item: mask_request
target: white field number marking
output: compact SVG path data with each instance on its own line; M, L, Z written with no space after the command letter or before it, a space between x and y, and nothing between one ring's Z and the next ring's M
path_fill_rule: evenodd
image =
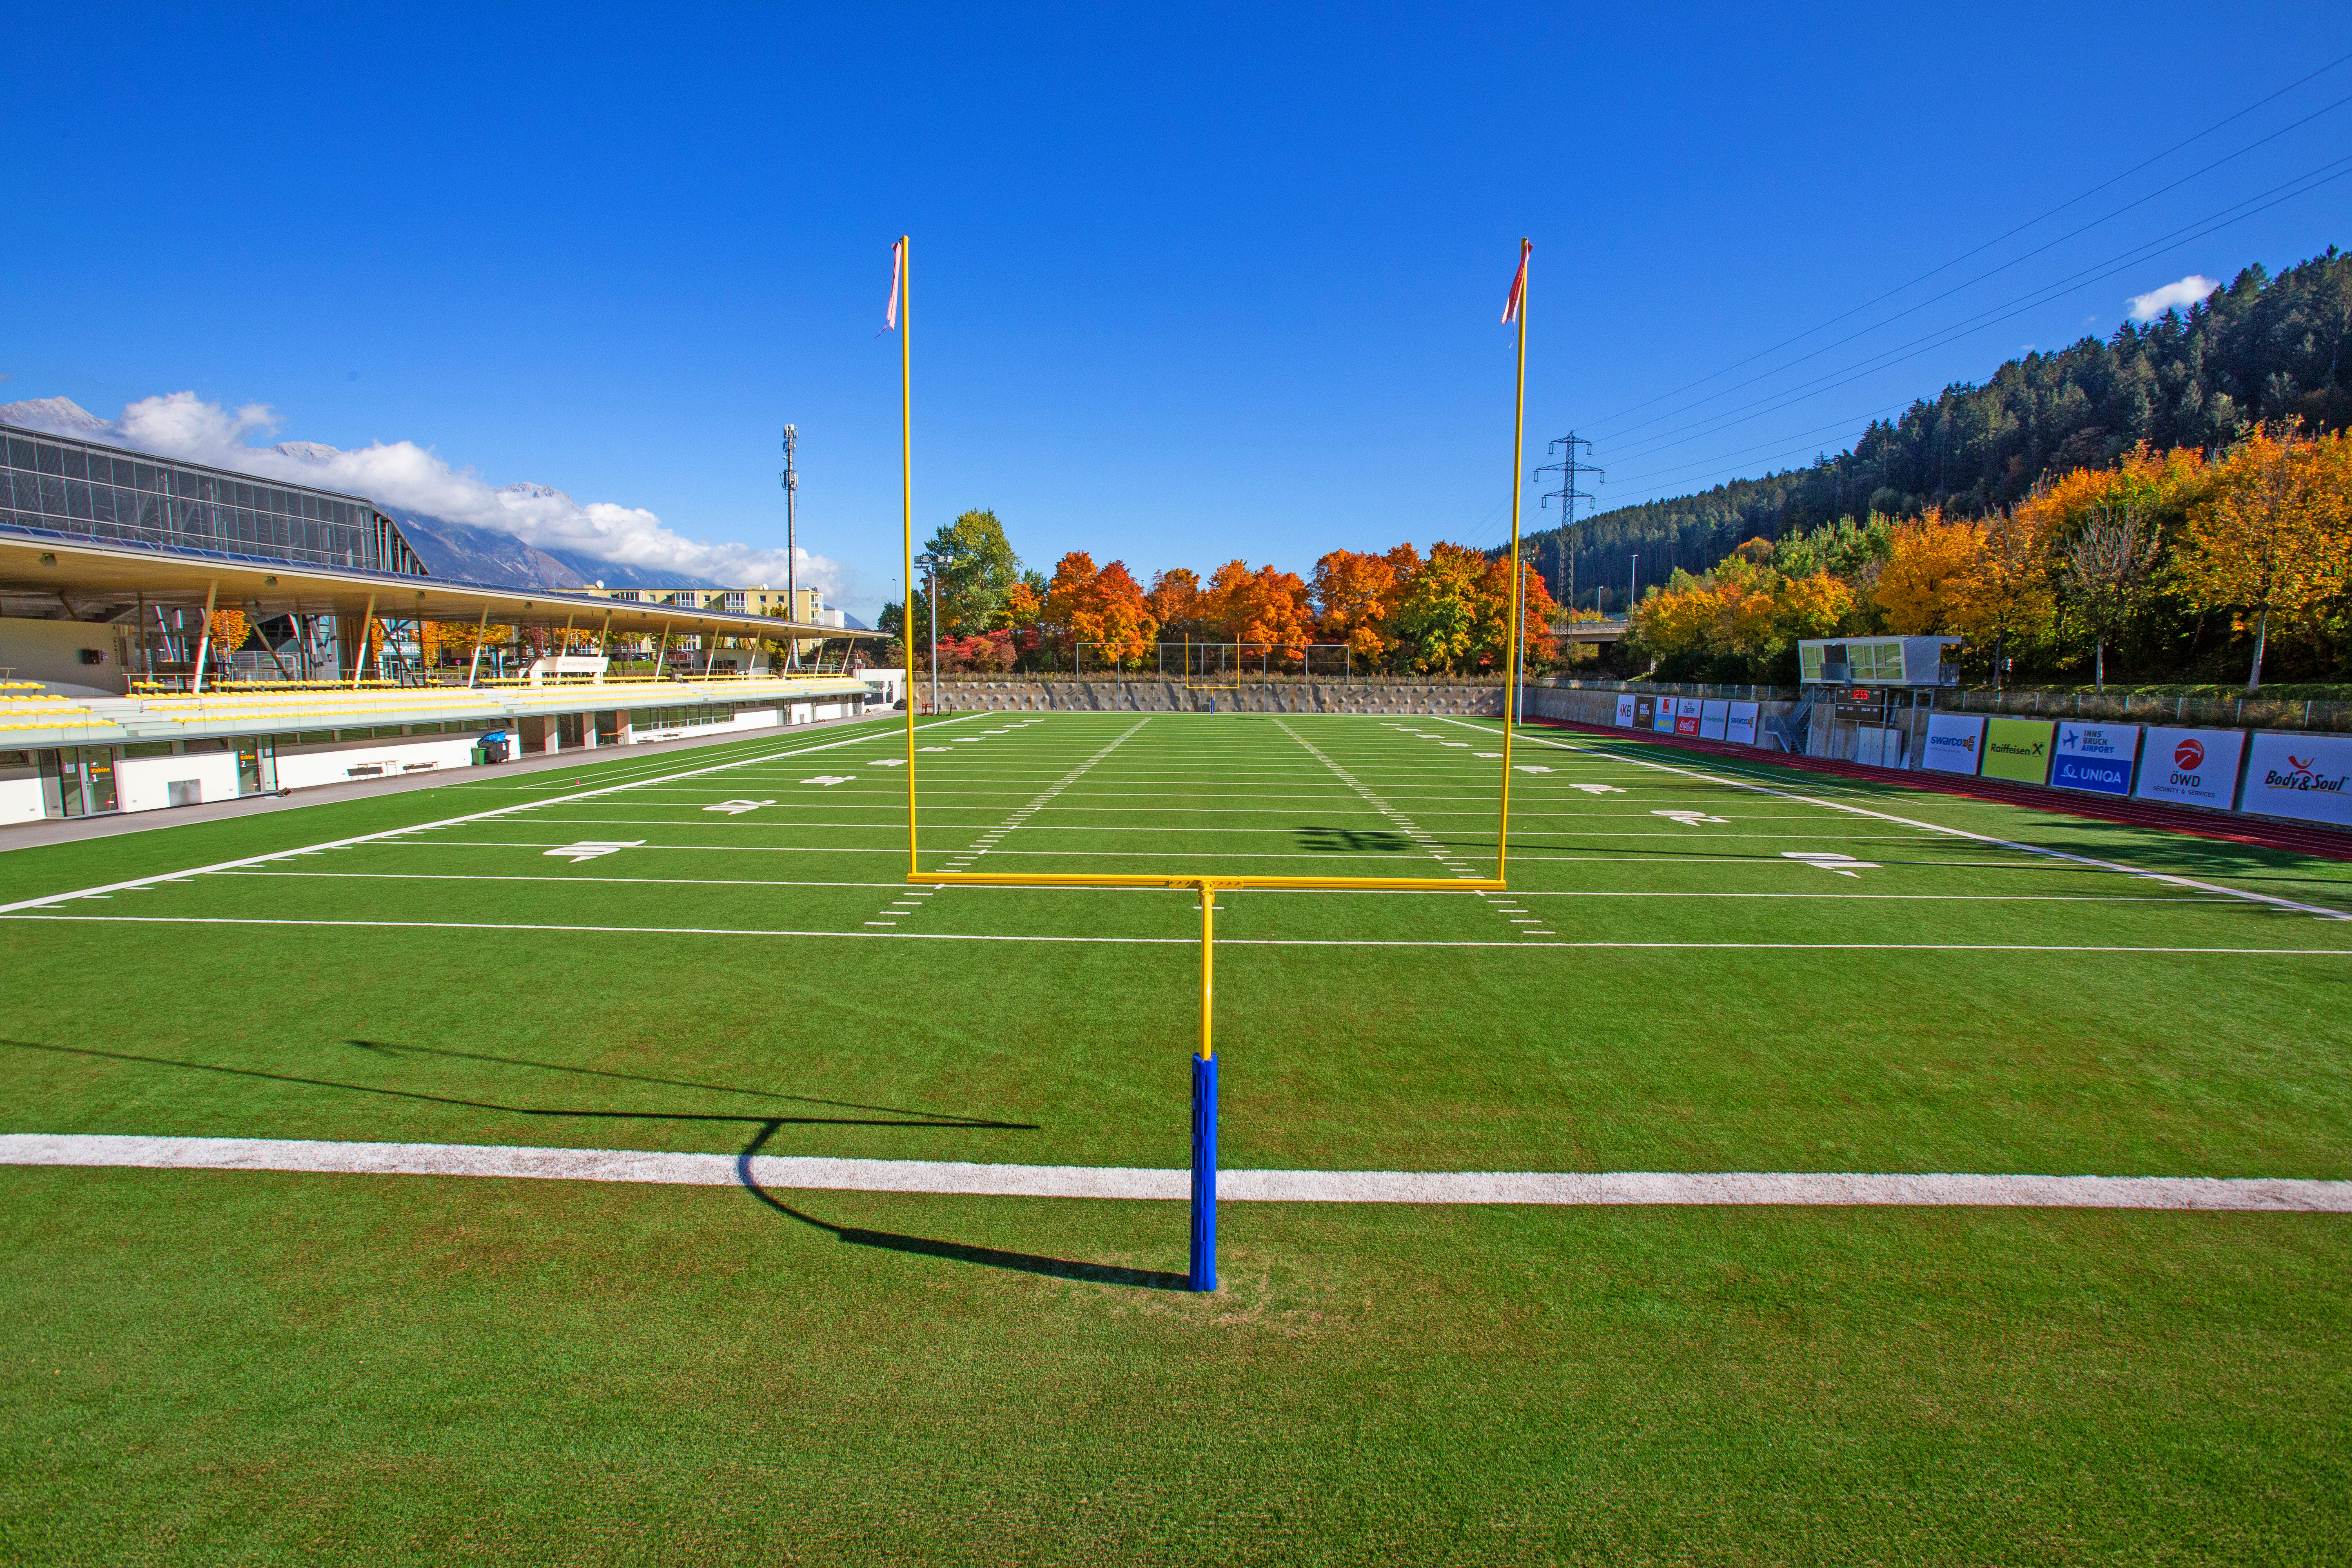
M544 850L544 855L551 858L566 858L575 864L614 853L620 848L641 847L646 840L630 841L581 841L569 846Z
M951 752L951 746L927 746L917 748L921 752L938 752L942 753Z
M828 775L821 774L801 780L803 784L811 784L824 786L829 786L854 781L855 775Z
M1626 793L1622 787L1598 784L1571 784L1570 787L1587 794L1597 795L1614 793Z
M1727 819L1707 814L1699 810L1685 808L1653 809L1651 815L1670 819L1687 826L1693 826L1702 824L1727 824Z
M905 765L905 758L889 758L871 761L865 765L876 767L893 767Z
M1881 868L1877 863L1861 861L1838 851L1781 851L1784 858L1846 877L1857 877L1860 869Z
M706 812L736 815L777 804L773 799L762 800L738 799L726 801L703 807Z
M1527 764L1514 764L1516 771L1535 774L1547 773L1554 772L1549 766Z
M1480 752L1473 753L1475 758L1489 760L1499 760L1503 754L1498 752Z

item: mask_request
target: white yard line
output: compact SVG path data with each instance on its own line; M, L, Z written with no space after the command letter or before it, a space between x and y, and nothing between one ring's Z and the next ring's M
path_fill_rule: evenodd
M564 803L605 795L650 784L701 775L849 745L872 744L876 737L871 732L783 752L770 752L731 762L493 808L453 817L113 883L0 905L0 917L69 900L150 888L163 883L372 842L378 842ZM926 728L959 722L975 715L936 721Z
M612 925L566 923L77 914L30 912L4 917L25 923L128 923L407 930L516 931L646 935L788 938L1198 946L1197 937L1096 936ZM1980 952L2319 957L2352 958L2352 949L2166 946L2108 944L1821 942L1525 940L1513 942L1472 940L1322 939L1219 937L1221 946L1484 949L1767 951L1889 952Z
M2352 921L2346 911L2191 879L1931 823L1694 769L1574 745L1535 734L1514 739L1589 756L1600 756L1637 766L1978 842L2097 868L2332 920ZM1449 724L1465 722L1448 718Z
M258 1171L351 1174L465 1176L816 1190L1179 1201L1189 1197L1189 1172L1170 1169L1034 1165L413 1143L19 1133L0 1136L0 1165ZM2000 1206L2352 1213L2352 1182L2315 1179L2004 1174L1801 1173L1518 1173L1227 1170L1217 1174L1221 1201L1579 1205Z

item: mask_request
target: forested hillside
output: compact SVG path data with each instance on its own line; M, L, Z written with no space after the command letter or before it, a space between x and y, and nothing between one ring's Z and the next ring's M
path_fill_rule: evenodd
M2334 248L2273 279L2256 264L2184 314L2173 310L2143 327L2126 323L2109 339L2086 338L2066 349L2008 361L1983 384L1954 384L1892 421L1874 421L1852 448L1802 468L1599 513L1575 526L1575 584L1580 605L1594 606L1596 587L1609 589L1612 608L1623 605L1631 556L1638 552L1643 583L1663 582L1675 568L1702 572L1751 536L1770 539L1845 516L1916 516L1936 506L1951 517L1985 517L2026 498L2038 481L2080 468L2108 468L2143 441L2155 449L2217 447L2256 420L2300 420L2309 432L2352 426L2352 258ZM1534 534L1528 558L1562 586L1560 530Z

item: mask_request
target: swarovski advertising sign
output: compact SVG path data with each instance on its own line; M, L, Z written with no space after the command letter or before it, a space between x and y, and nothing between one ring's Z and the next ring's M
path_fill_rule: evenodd
M2139 726L2093 724L2060 721L2058 725L2053 764L2049 782L2056 786L2123 796L2130 795L2140 735Z
M1995 717L1987 720L1980 775L2041 784L2048 781L2053 721Z
M1982 716L1937 712L1929 716L1922 763L1924 768L1974 775L1979 771L1986 721Z
M2232 808L2245 739L2244 731L2163 727L2147 729L2136 796L2141 799L2182 803L2225 810Z
M2352 823L2352 737L2257 731L2252 737L2240 810L2351 826Z

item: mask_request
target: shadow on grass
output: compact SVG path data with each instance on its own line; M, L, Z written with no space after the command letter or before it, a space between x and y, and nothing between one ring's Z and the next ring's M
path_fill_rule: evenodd
M251 1079L272 1082L534 1118L727 1123L764 1128L768 1136L780 1127L799 1125L908 1128L940 1130L1036 1131L1040 1124L907 1113L893 1117L773 1116L738 1112L644 1111L539 1108L324 1079L89 1047L68 1047L0 1038L0 1047Z
M1300 848L1312 852L1335 853L1402 853L1413 847L1412 841L1401 833L1390 830L1370 830L1308 826L1295 830Z
M753 1174L752 1162L783 1122L776 1121L764 1125L737 1158L738 1183L756 1200L774 1211L812 1228L826 1232L841 1243L992 1268L1087 1282L1177 1291L1189 1290L1188 1278L1181 1273L1121 1268L833 1224L792 1206L761 1186Z

